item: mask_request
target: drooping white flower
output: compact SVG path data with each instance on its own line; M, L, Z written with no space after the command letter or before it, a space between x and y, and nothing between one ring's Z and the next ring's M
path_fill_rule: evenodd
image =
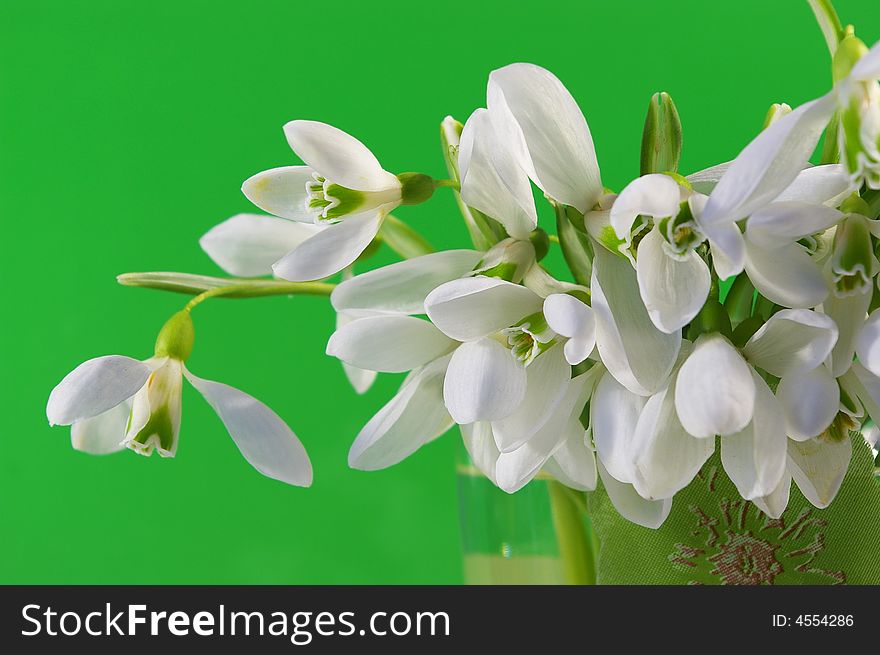
M829 286L819 264L803 241L812 235L823 232L840 221L844 216L840 211L824 205L795 201L777 201L753 213L746 224L744 267L749 279L762 296L784 307L806 309L820 304L829 295Z
M508 147L514 160L546 195L560 203L574 207L583 214L593 208L603 191L598 164L591 134L587 122L575 100L559 80L550 72L533 64L515 63L494 71L490 74L487 92L488 114L499 141ZM506 180L510 189L519 187ZM502 175L506 169L498 169Z
M803 440L817 436L827 429L836 416L839 405L839 390L830 373L822 364L830 353L837 339L838 331L832 320L822 314L805 310L782 310L773 315L752 337L740 352L720 334L707 334L700 337L678 373L675 392L675 407L682 425L689 434L699 438L722 437L722 463L743 497L749 499L769 495L777 486L784 472L787 435ZM777 396L771 391L759 370L780 379ZM809 405L811 411L804 413L804 405Z
M502 452L498 446L499 439L494 432L494 422L479 422L461 426L463 439L472 461L495 485L510 494L519 490L543 469L568 486L580 490L592 490L596 487L597 473L594 452L587 446L585 429L579 419L597 379L605 369L598 365L567 382L565 391L548 421L520 446L507 452Z
M462 198L466 204L499 221L513 238L526 239L537 226L537 213L530 183L526 172L515 159L510 147L501 140L485 109L477 109L468 119L462 131L458 157Z
M765 496L751 499L762 511L772 518L779 518L788 505L792 480L796 483L800 490L809 502L818 508L823 509L829 506L839 490L849 465L852 455L852 441L847 437L837 440L820 437L801 442L789 439L788 444L785 471L777 487Z
M334 274L352 263L376 236L386 215L405 200L405 189L398 176L384 170L373 154L358 140L337 128L315 121L296 120L284 125L285 134L291 147L306 165L275 168L257 174L243 182L242 191L255 205L276 216L295 221L326 225L325 229L295 247L273 265L277 277L295 281L315 280Z
M164 457L172 457L176 454L180 426L182 381L185 377L203 396L217 413L246 460L263 475L295 486L309 486L312 481L312 468L305 450L291 429L269 408L251 396L230 386L194 376L184 365L189 351L176 349L177 340L163 341L161 333L155 356L143 362L122 356L112 355L89 360L72 371L53 390L47 403L47 417L51 425L72 425L72 444L76 449L93 454L109 453L127 447L143 455L151 455L154 450ZM188 314L182 312L171 319L164 330L187 330Z
M710 289L711 275L707 264L695 250L705 239L699 221L700 212L705 201L704 196L690 192L670 176L663 174L649 174L637 179L624 188L614 201L610 211L610 222L618 237L628 242L632 240L634 224L639 217L651 217L654 226L637 225L635 229L636 234L645 229L650 230L639 243L636 260L637 278L641 297L652 321L659 330L669 333L679 330L693 319L704 305Z
M425 300L426 312L431 320L445 335L463 343L453 354L444 385L446 404L454 419L460 424L503 419L513 413L525 399L526 381L526 361L535 359L542 348L542 341L533 338L527 325L523 328L522 322L528 317L539 314L544 300L528 288L495 278L474 277L449 282L432 291ZM518 357L513 357L508 347L518 341ZM518 332L502 335L501 331L518 325Z
M599 384L591 405L591 427L598 455L607 473L619 483L631 485L642 498L651 501L670 499L681 489L688 485L714 450L714 439L700 439L687 433L677 415L675 404L677 370L691 351L691 344L685 340L675 369L662 389L648 398L634 394L618 383L612 376L606 375Z
M473 277L474 269L485 268L484 264L516 271L526 264L518 259L519 250L514 248L515 259L508 261L512 251L504 244L499 244L500 251L492 255L469 250L440 252L397 263L359 275L338 285L330 298L336 310L357 319L339 326L328 344L328 353L337 357L350 366L365 370L394 371L413 369L395 397L363 428L352 446L349 461L354 468L376 469L393 465L429 441L446 431L453 423L445 404L444 384L451 357L448 353L462 342L445 335L432 324L414 316L426 313L426 297L436 288L463 277L469 280L494 279ZM505 355L504 363L517 365L509 351L499 345ZM540 298L535 297L532 305L540 308ZM437 420L420 421L420 414Z

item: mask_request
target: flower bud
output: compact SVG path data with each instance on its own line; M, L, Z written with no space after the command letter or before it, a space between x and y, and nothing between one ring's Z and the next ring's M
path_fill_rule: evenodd
M786 115L792 112L792 108L787 103L774 103L769 109L765 117L763 128L765 129Z
M682 133L680 119L675 105L668 93L660 92L653 95L650 101L643 132L641 151L640 174L645 175L650 173L677 172L681 153Z

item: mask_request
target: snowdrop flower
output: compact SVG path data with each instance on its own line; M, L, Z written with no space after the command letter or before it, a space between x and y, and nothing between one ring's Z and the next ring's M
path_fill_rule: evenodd
M750 280L761 295L777 304L785 307L802 309L811 308L822 303L829 293L829 287L815 254L808 244L816 241L811 237L832 227L844 218L843 214L835 209L824 205L792 200L774 202L752 214L746 224L744 239L744 268Z
M829 270L834 293L839 299L852 295L871 293L873 286L873 281L880 269L880 264L874 254L874 244L870 236L880 236L880 221L867 218L865 214L870 213L868 206L861 198L854 196L846 201L840 208L848 213L838 224L834 233Z
M650 217L654 223L652 227L644 224L642 218L635 229L636 237L644 228L650 231L639 241L636 259L636 269L640 295L652 321L657 328L666 333L674 332L691 322L703 306L709 293L711 275L708 266L696 250L705 240L699 221L699 214L706 200L705 196L693 193L670 176L663 174L650 174L639 178L623 189L611 207L609 220L617 236L628 244L632 242L634 225L639 217Z
M589 127L577 103L561 82L550 72L534 64L514 63L490 73L487 92L488 116L494 129L497 141L507 146L514 161L546 195L560 203L574 207L583 214L592 209L603 192L599 168ZM515 175L515 169L499 166L499 173L511 189L519 189L505 174L509 169Z
M499 221L510 236L525 240L537 226L537 213L528 176L515 160L512 151L501 139L491 121L486 109L477 109L466 122L462 131L458 154L462 198L467 205Z
M600 363L589 370L568 381L563 395L550 419L518 448L507 452L500 451L492 422L478 422L461 426L463 441L474 465L497 486L508 493L517 492L543 469L568 487L580 490L592 490L596 488L597 472L594 452L587 446L587 433L580 421L581 414L595 386L596 381L604 371Z
M334 333L328 344L328 353L358 368L391 372L412 371L395 398L372 419L357 438L349 459L354 467L380 468L395 463L447 429L453 420L459 424L492 421L499 448L506 452L520 447L548 422L565 392L571 370L542 315L543 298L527 288L501 279L483 276L465 277L442 284L423 297L421 293L389 294L387 298L399 298L409 295L413 300L409 307L392 307L381 300L387 282L407 286L402 277L384 272L374 276L373 288L383 289L369 305L372 309L383 307L384 315L362 316ZM358 277L340 286L334 304L354 308L345 301L357 296L353 285L366 286ZM416 403L411 424L399 432L396 428L412 404ZM427 313L431 322L404 313ZM419 414L438 418L420 424ZM412 261L393 266L412 266ZM392 450L388 444L401 440ZM364 311L362 302L355 311Z
M547 350L552 337L545 324L534 330L532 323L540 314L544 299L525 287L492 277L479 276L451 281L433 290L425 300L426 312L432 323L448 337L461 343L452 357L444 384L444 396L451 415L460 424L504 419L520 409L526 396L526 367L530 364L545 361L537 356ZM545 386L545 390L558 394L565 380L558 374L550 390ZM534 370L545 372L543 364Z
M599 471L610 498L622 516L638 524L653 528L659 527L668 515L674 494L688 485L714 450L714 439L699 439L687 433L678 417L675 407L677 372L692 350L690 342L684 340L676 365L662 389L649 397L634 394L623 386L611 375L605 375L599 382L590 406L592 434L600 464Z
M862 180L869 188L880 189L880 86L876 83L880 76L880 42L869 51L863 42L851 34L841 40L833 62L834 78L838 81L835 88L840 115L840 124L838 134L840 152L851 174L854 188L860 187Z
M804 441L788 439L787 445L786 466L779 484L767 496L750 499L771 518L779 518L786 508L789 500L791 484L793 480L807 500L817 508L823 509L829 506L839 490L850 463L853 450L851 438L848 430L840 434L826 434ZM858 426L853 422L850 426L855 430Z
M414 317L425 313L425 297L437 286L470 273L484 255L475 250L456 250L429 254L367 272L344 281L333 290L331 301L338 314L337 329L328 344L327 353L341 360L348 369L373 373L410 364L412 369L397 393L360 431L349 452L349 465L364 470L382 469L397 463L422 446L447 431L453 424L443 400L442 384L449 358L441 344L453 348L454 344L427 322ZM402 347L401 336L405 335L416 342L409 344L409 362L389 360L390 354Z
M444 388L451 357L449 353L462 342L447 336L432 324L415 316L428 313L426 299L432 291L446 283L461 278L472 280L497 279L484 277L482 273L506 274L516 279L534 264L534 248L527 242L516 242L512 238L498 244L486 253L470 250L439 252L401 262L359 275L338 285L330 297L335 309L357 319L340 326L329 341L327 352L350 366L365 370L392 372L411 371L397 394L369 421L356 438L349 455L351 467L371 470L393 465L447 430L454 423L446 407ZM540 307L540 298L535 296L528 308ZM504 362L515 366L513 358L508 354ZM498 330L511 324L507 321Z
M768 495L777 487L785 469L787 443L786 434L801 442L816 436L827 429L837 414L840 402L839 387L823 363L830 353L837 339L838 331L833 321L823 314L806 310L782 310L773 315L751 338L740 351L720 334L703 334L696 340L693 351L682 364L676 379L675 406L678 417L687 432L697 438L710 439L717 435L722 437L722 463L743 497L749 499ZM759 370L781 380L775 396Z
M173 316L163 328L157 340L155 356L143 362L119 355L100 357L83 363L66 376L52 391L47 404L47 416L51 425L71 425L72 443L75 449L94 454L110 453L126 447L148 457L155 450L163 457L174 457L177 451L181 412L182 381L184 377L199 391L220 417L245 459L265 476L298 486L309 486L312 481L312 468L304 448L290 428L270 409L252 397L232 387L195 376L185 366L193 341L192 321L185 310Z
M719 237L722 232L704 223L703 214L708 198L687 188L668 175L654 174L643 176L626 187L612 203L609 220L617 238L623 241L617 248L630 258L631 241L646 229L651 231L639 240L635 262L641 296L654 324L665 333L685 327L697 314L707 299L711 278L708 267L695 249L704 241L708 241L716 270L723 279L745 268L751 282L763 296L785 307L810 308L820 304L828 294L828 287L821 269L801 240L836 225L845 215L823 203L837 199L849 186L841 166L822 166L805 170L776 200L753 213L747 222L744 236L733 222L728 225L731 238ZM648 217L654 220L653 229L644 221Z
M580 108L559 80L547 70L531 64L518 63L493 71L489 78L487 96L488 109L477 109L466 122L461 137L459 156L462 198L470 206L501 222L511 236L524 240L537 225L537 214L529 178L549 197L560 203L572 206L584 213L595 205L603 191L591 134Z
M400 204L418 204L428 199L433 192L433 180L424 174L406 173L396 176L383 169L373 154L358 140L337 128L316 121L294 120L283 127L291 148L307 165L279 167L258 173L244 182L241 190L255 205L276 216L295 221L323 225L327 228L301 243L274 264L273 269L278 277L294 281L315 280L334 274L352 263L376 236L386 215Z

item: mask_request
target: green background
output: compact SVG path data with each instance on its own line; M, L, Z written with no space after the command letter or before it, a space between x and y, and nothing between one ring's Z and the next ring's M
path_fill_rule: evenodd
M641 129L649 95L660 89L672 93L684 122L684 173L732 158L759 128L770 102L800 104L829 87L828 53L805 1L639 2L449 2L154 2L3 2L0 6L0 312L0 583L457 583L462 577L453 465L457 439L451 433L390 470L370 474L348 470L345 455L360 426L392 395L400 377L386 375L362 398L349 388L338 363L322 354L334 320L325 298L214 300L196 310L197 344L190 365L197 374L242 388L269 404L292 425L308 449L317 473L311 490L296 489L260 477L240 456L215 415L191 388L185 391L183 429L177 458L91 457L71 450L67 428L48 428L44 412L47 395L61 377L83 360L112 352L147 358L160 325L184 302L179 296L117 286L113 276L124 271L173 270L220 274L196 242L214 223L251 208L239 189L242 180L259 170L295 162L280 127L294 117L323 120L357 135L391 171L415 170L443 176L437 124L448 113L462 120L483 102L488 71L514 61L531 61L555 71L580 103L591 125L605 184L618 189L637 174ZM467 239L450 194L442 190L428 205L397 212L441 247L463 246ZM869 44L880 36L877 0L839 0L838 10Z

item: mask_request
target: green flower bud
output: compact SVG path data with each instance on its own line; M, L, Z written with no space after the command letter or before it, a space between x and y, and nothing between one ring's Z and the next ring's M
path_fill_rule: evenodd
M194 340L194 326L188 311L180 311L173 315L165 324L158 335L155 347L155 357L168 357L183 362L187 361L192 351Z
M763 128L765 129L784 116L792 112L792 108L786 103L774 103L769 109L765 117Z
M415 205L420 204L428 200L433 194L435 187L433 178L425 174L410 172L398 174L397 177L401 184L401 202L405 205Z
M679 115L675 105L668 93L660 92L653 95L650 101L643 132L641 148L640 174L659 173L668 171L677 172L680 158L682 143L682 130Z

